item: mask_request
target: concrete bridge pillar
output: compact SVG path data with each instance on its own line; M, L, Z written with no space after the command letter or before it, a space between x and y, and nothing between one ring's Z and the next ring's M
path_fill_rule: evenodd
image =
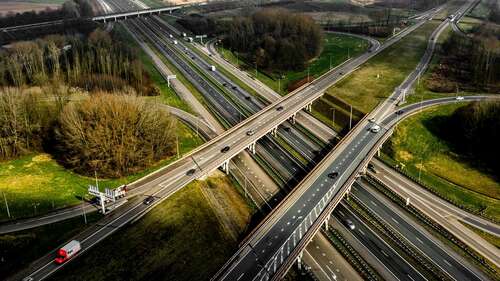
M294 124L296 123L296 113L292 115L290 119L291 119L291 123Z
M311 112L312 110L312 102L308 104L307 104L305 108L305 110Z
M271 130L271 134L275 137L277 136L277 130L278 132L277 127L276 127Z
M117 17L114 17L114 21L116 22L117 21Z
M255 154L256 152L255 148L256 144L254 141L253 143L251 143L248 147L248 148L252 154Z
M381 147L379 147L377 151L377 156L380 157L381 149Z
M298 269L301 270L302 268L302 264L303 252L300 252L298 256L297 257L297 261Z
M323 224L326 231L330 230L329 229L329 225L328 223L330 219L330 213L326 218Z
M361 171L361 175L366 175L367 171L367 165L364 165Z
M105 24L106 22L106 18L103 18L104 22Z
M229 160L226 160L222 165L222 167L221 165L223 171L227 174L229 174Z

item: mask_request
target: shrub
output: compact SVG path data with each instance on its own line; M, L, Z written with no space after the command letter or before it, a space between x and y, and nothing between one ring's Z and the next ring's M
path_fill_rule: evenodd
M70 103L64 107L56 123L54 131L56 154L62 164L82 174L93 174L96 170L101 175L111 177L120 177L135 172L148 166L161 159L171 155L176 151L174 143L176 122L166 111L135 96L97 94L91 98L80 103Z

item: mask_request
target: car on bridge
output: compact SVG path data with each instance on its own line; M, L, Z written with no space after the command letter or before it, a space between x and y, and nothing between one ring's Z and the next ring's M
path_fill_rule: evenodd
M222 151L220 152L224 153L228 152L230 149L230 147L228 146L226 146L220 150Z
M254 135L255 132L252 130L248 130L250 131L247 131L246 135L247 133L247 136L251 136Z
M276 108L277 111L281 111L285 108L283 106L279 106Z
M374 126L370 128L370 131L374 133L378 133L380 130L381 129L380 126L376 125L374 125Z
M195 169L191 169L187 171L186 174L187 176L191 176L197 171Z
M333 179L337 178L339 173L337 172L331 172L333 173L329 173L328 176L329 178Z

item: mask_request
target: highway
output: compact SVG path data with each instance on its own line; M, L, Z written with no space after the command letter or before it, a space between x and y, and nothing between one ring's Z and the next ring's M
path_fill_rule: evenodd
M340 68L327 74L304 88L278 100L230 129L171 165L139 181L135 185L153 195L158 197L156 204L187 184L194 179L207 174L217 168L273 129L321 95L322 91L376 54L377 51L354 59ZM146 206L140 202L130 202L126 211L115 213L90 231L81 235L83 252L115 231L121 226L132 220L151 208L155 205ZM355 156L349 149L351 145L357 147L365 147L360 152L368 153L370 146L378 140L372 136L378 136L366 131L371 127L364 122L359 128L354 141L347 145L347 150L343 149L334 152L341 155L337 164L339 171L343 170L348 174L355 170L353 163L359 162L361 153ZM46 263L41 263L31 275L37 280L45 277L59 268L51 262L51 256L47 255ZM419 26L419 23L386 42L379 50L386 48ZM320 193L324 194L324 190L316 195L314 188L310 189L304 200L310 199L310 203L305 206L311 209L313 202L317 204ZM284 219L294 219L293 223L302 225L301 215L290 214L289 218L283 215ZM283 232L283 235L295 233L287 227L287 233L284 233L284 226L282 231L278 228L276 234ZM194 175L190 176L186 175L186 171L195 170ZM296 205L297 209L289 209L300 214L301 207ZM253 264L247 253L245 257L249 265ZM282 225L294 225L289 221L282 221ZM322 173L322 180L333 182L328 180L325 173ZM229 151L221 152L223 147L230 147ZM255 133L251 136L246 135L250 129ZM273 248L265 247L257 249L260 251ZM326 200L322 200L320 204L324 206ZM280 106L284 110L276 110ZM251 275L253 271L245 271ZM330 197L334 194L330 192Z
M369 171L368 172L371 176L379 180L386 186L405 198L411 198L411 204L438 223L470 247L495 264L500 264L500 250L464 226L460 221L467 223L493 234L498 233L498 225L464 211L441 199L432 194L423 187L383 164L375 158L372 162L379 173L375 174Z
M334 212L335 217L339 220L340 223L345 224L345 220L350 220L355 224L355 229L350 231L354 236L369 251L379 260L384 264L388 271L394 275L396 279L408 281L417 280L427 280L422 274L411 265L402 257L374 231L364 223L364 221L357 216L352 210L343 203L342 203L337 206Z
M294 260L285 257L299 255L300 250L290 254L290 249L301 249L304 245L297 247L297 240L302 238L302 229L307 233L312 226L317 229L321 222L316 222L319 213L323 212L328 202L332 201L332 197L338 200L338 195L343 195L340 189L349 179L362 163L364 159L378 140L375 136L379 134L370 133L370 129L373 125L364 120L353 130L321 164L303 180L300 186L276 209L266 219L252 235L238 252L214 278L224 280L242 279L249 280L255 278L265 280L275 277L276 269L281 270L282 266L288 268ZM398 101L401 97L401 92L396 91L370 115L378 121L394 108L394 101ZM388 119L380 123L383 128L385 123L400 117L390 115ZM320 78L316 83L311 83L317 88L327 81ZM332 179L327 175L333 172L338 172L338 179ZM385 49L392 38L380 47L378 51ZM258 263L252 262L252 256L256 256L259 261ZM363 55L350 63L360 60L367 55ZM303 212L304 216L298 215L294 212ZM411 28L400 33L405 35ZM347 74L354 69L347 69ZM267 242L262 246L262 239ZM333 71L326 75L331 77ZM268 249L272 244L274 249ZM261 253L259 247L264 247ZM347 67L349 63L339 69ZM427 20L426 17L420 24ZM435 42L436 38L430 40ZM302 90L307 91L308 87ZM293 96L292 92L289 96Z
M372 210L378 217L384 218L386 223L399 233L426 257L432 261L443 272L454 280L489 280L480 271L453 252L453 250L446 247L429 233L405 214L400 211L398 207L376 193L367 181L360 179L354 185L352 189L352 195L360 200L367 208Z

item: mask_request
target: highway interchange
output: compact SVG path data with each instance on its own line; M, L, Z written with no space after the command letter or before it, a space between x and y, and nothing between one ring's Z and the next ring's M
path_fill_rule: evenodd
M115 231L120 227L143 214L194 179L207 174L257 141L256 153L269 162L286 183L298 184L299 180L293 180L299 171L306 173L310 171L282 148L267 133L276 128L279 135L295 146L306 159L315 164L315 151L320 151L324 145L308 138L287 119L303 109L331 85L357 68L361 64L421 25L433 15L429 15L415 25L392 38L374 51L368 52L321 77L309 85L270 104L252 96L239 87L214 88L214 83L232 85L232 81L219 72L208 71L209 65L196 53L185 47L181 41L177 45L162 31L169 28L158 19L132 20L129 26L148 38L173 63L177 62L176 66L199 90L203 89L204 95L216 110L222 122L230 129L168 167L133 184L134 189L144 191L158 198L152 206L141 204L140 200L132 200L125 211L115 213L105 218L104 222L80 234L83 252ZM280 203L246 242L244 247L233 257L229 270L221 272L220 279L231 280L253 280L256 276L264 281L272 276L303 237L321 216L332 198L342 197L341 188L361 166L367 156L397 121L404 117L395 114L393 101L399 100L401 92L396 92L389 98L390 102L382 104L372 115L383 129L380 133L369 132L373 124L365 118L336 148L327 158L317 165L313 172L307 176L290 195L283 194L285 200ZM40 266L29 275L40 281L59 268L52 263L50 254L39 262ZM404 108L405 115L431 105L451 102L450 98L436 101L427 101ZM413 80L425 70L426 63L417 67ZM332 180L328 175L334 171L340 175ZM195 175L188 176L185 171L196 169ZM486 97L468 97L464 100L478 100ZM292 130L286 130L278 125L283 123ZM229 152L221 153L224 147L230 147ZM411 279L418 280L419 275L415 273ZM469 274L461 269L460 274Z

